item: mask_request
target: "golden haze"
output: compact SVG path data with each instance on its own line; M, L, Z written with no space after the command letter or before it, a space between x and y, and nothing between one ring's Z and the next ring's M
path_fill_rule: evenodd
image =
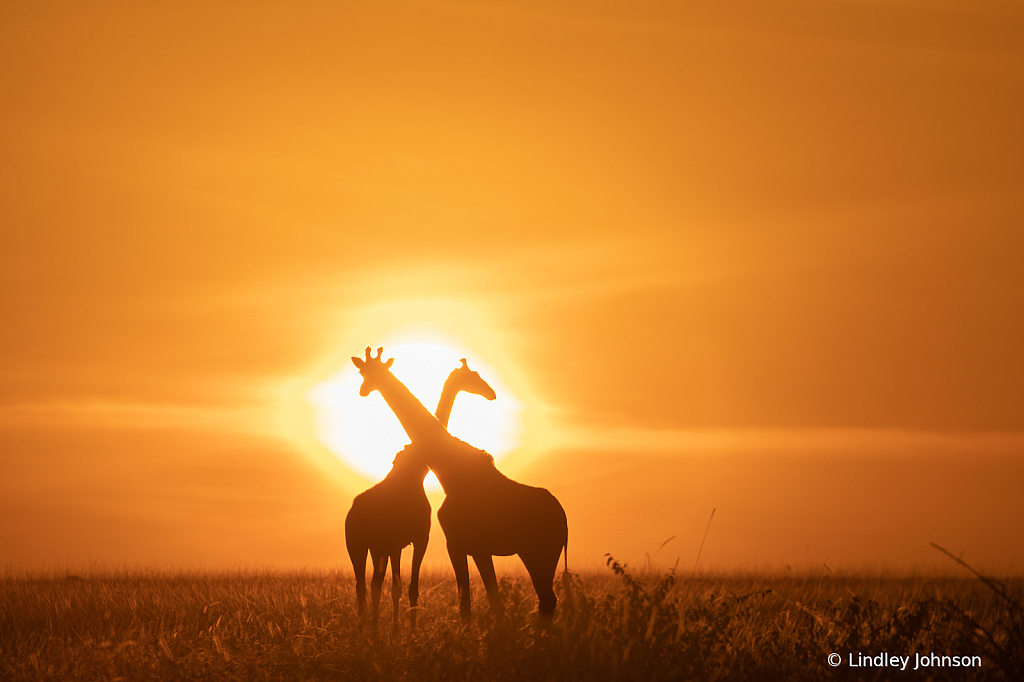
M229 4L5 4L0 10L0 511L0 563L17 569L84 565L295 566L344 564L342 522L352 496L372 483L348 470L314 439L306 393L364 348L394 334L452 337L497 369L523 407L522 446L501 464L510 476L554 491L569 513L571 561L582 567L608 552L635 563L673 535L657 561L692 563L710 511L718 509L701 562L709 567L801 566L929 568L946 564L927 544L936 541L982 566L1019 571L1024 504L1016 489L1024 470L1024 23L1019 6L1000 2L807 2L719 5L518 3ZM428 561L446 562L436 526Z

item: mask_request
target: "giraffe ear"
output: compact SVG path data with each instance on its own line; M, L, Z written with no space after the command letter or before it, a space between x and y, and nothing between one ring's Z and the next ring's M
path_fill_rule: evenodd
M394 358L393 357L384 363L385 368L390 368L394 362Z
M364 361L358 357L353 356L351 359L353 363L358 369L362 370L365 366Z

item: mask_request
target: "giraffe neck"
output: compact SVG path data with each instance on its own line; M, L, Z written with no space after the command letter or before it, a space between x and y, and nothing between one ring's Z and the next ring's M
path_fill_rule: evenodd
M448 427L450 416L455 399L461 389L455 386L450 376L445 382L434 414L437 420L446 428Z
M395 377L389 373L387 378L378 388L389 407L399 420L413 444L426 441L435 441L449 436L446 429L420 402L404 384Z

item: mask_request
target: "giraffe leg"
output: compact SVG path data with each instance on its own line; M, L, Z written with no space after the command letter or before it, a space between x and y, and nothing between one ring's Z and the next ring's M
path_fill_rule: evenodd
M538 610L542 620L549 620L553 617L557 601L553 588L554 575L557 569L558 560L561 553L561 547L555 552L543 552L524 554L519 554L530 576L539 600Z
M479 571L486 590L492 613L496 617L501 617L503 614L503 609L499 594L495 571L491 555L474 555L473 558Z
M366 588L365 571L366 557L368 550L366 547L349 547L348 550L355 574L356 584L357 605L360 627L362 626L365 618L366 596Z
M469 580L468 559L468 555L455 551L449 544L448 551L456 577L460 602L460 610L463 622L468 623L471 616L471 598Z
M401 573L401 549L397 549L391 556L392 589L393 611L392 633L397 633L400 628L400 622L399 618L400 608L400 601L402 592Z
M418 589L420 567L425 553L427 542L415 542L413 548L413 554L411 576L409 589L410 611L410 626L413 630L416 626L418 607L419 587Z
M375 633L376 631L379 615L379 607L382 585L389 558L387 554L380 554L374 553L371 549L371 556L374 565L371 583L372 613L372 625Z

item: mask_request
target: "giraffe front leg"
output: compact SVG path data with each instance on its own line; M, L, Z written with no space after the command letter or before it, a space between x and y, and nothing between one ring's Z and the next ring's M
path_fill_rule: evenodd
M360 629L362 628L365 618L366 592L365 575L365 565L368 549L364 547L359 548L351 547L349 549L350 558L354 569L356 583L357 609Z
M468 624L471 616L471 599L469 579L468 559L468 555L464 553L453 549L449 544L448 551L456 577L460 602L460 611L463 622Z

